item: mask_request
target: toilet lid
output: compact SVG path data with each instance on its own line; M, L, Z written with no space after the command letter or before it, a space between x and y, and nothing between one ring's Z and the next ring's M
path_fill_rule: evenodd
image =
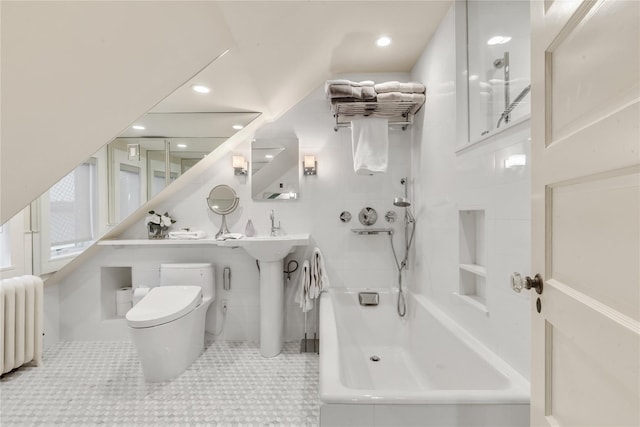
M151 289L147 295L137 304L127 312L126 318L130 327L135 328L143 328L155 326L170 322L179 318L190 312L202 302L202 289L198 286L160 286Z

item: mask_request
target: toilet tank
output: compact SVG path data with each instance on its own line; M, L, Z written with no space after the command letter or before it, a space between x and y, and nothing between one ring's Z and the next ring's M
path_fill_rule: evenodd
M166 286L170 285L179 286L200 286L203 291L203 298L210 297L213 301L215 298L215 277L213 264L208 263L176 263L172 264L161 264L160 269L160 286Z

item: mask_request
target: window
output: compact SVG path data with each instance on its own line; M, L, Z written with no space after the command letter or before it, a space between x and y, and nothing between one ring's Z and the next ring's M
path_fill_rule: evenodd
M141 182L140 169L141 168L120 163L119 184L119 222L125 219L139 207L141 203L140 197L141 189Z
M166 175L165 171L153 170L152 190L151 194L153 198L163 189L165 188L166 184ZM178 176L178 172L170 172L170 183L173 183Z
M97 229L97 190L96 183L97 179L95 158L79 166L53 186L49 191L49 238L50 258L53 259L81 251L90 245L96 237Z
M8 223L0 226L0 269L11 267L12 263L11 254L11 244L10 227Z

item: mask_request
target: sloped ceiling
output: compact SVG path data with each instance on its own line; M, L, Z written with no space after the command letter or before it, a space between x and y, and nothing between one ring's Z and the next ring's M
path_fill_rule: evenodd
M259 111L271 116L280 115L324 81L334 75L344 73L410 71L453 1L223 1L218 4L235 42L229 52L157 106L153 112L222 111ZM196 83L206 84L213 91L206 96L195 95L189 86ZM389 35L393 40L391 45L385 48L376 47L375 42L380 35Z
M99 146L114 138L140 116L140 110L130 106L131 98L118 91L124 103L114 110L114 89L121 89L108 74L90 66L91 61L106 64L94 51L105 52L105 43L113 43L115 31L133 36L116 66L104 67L121 77L129 75L144 78L156 88L163 88L161 93L148 93L145 101L153 113L192 112L260 112L272 119L284 113L325 80L338 73L410 71L453 1L441 1L343 1L101 2L35 2L31 5L45 5L49 12L38 22L13 22L12 28L16 33L34 35L42 44L52 37L45 30L58 31L72 27L78 30L53 52L42 48L27 52L6 36L4 6L23 2L3 2L2 63L2 222L7 220L79 163L93 154ZM20 103L22 122L12 123L14 131L5 132L8 117L17 117L13 104L5 101L7 50L28 58L29 76L35 81L43 75L49 83L38 87L41 92L11 83L11 96L24 101ZM219 55L226 44L230 50L197 74L182 77L183 84L175 84L181 77L176 73L171 74L175 92L165 91L167 81L158 80L172 65L187 70ZM153 27L143 11L167 9L179 4L181 15L172 22L166 22L166 13ZM129 30L137 24L108 8L134 7L140 14L136 19L150 29L150 36L140 27L138 33ZM186 31L192 26L187 16L197 16L198 26L205 19L212 18L208 31ZM112 22L121 22L118 28L102 21L92 22L86 18L96 19L95 9L96 4ZM165 53L154 65L145 60L148 50L164 49ZM194 93L190 88L193 83L207 84L213 90L205 96ZM382 35L389 35L394 42L386 48L375 47L375 40ZM209 55L201 55L208 43L195 43L198 35L212 39ZM79 95L72 98L52 77L60 78ZM185 66L187 52L199 52L202 59ZM46 119L35 125L29 122L29 116ZM28 171L28 164L43 172L36 174ZM157 37L157 46L148 45L150 37ZM101 114L87 114L90 108L98 108ZM77 119L82 119L82 132L76 128ZM143 40L147 48L134 49ZM79 141L70 148L71 137ZM198 14L207 5L215 7ZM74 50L85 54L69 56ZM56 16L64 16L64 20L47 18ZM55 61L70 62L61 67ZM58 75L51 76L51 65ZM92 37L82 37L81 30Z
M1 165L0 170L1 224L9 219L71 170L89 157L162 99L232 46L233 41L217 5L209 2L121 2L97 1L79 2L57 1L1 1L0 5L1 15Z
M270 110L277 114L308 93L324 80L337 73L407 71L411 69L451 3L434 1L355 1L233 2L221 2L220 7L247 69ZM393 40L392 45L382 49L376 46L375 41L380 35L389 35Z

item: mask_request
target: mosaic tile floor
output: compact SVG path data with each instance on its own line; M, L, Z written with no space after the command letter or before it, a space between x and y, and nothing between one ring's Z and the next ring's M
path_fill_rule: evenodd
M24 367L2 377L0 381L0 426L52 425L77 426L109 425L114 426L317 426L319 413L318 386L318 356L312 353L299 353L299 343L286 343L282 354L275 358L265 359L260 356L257 344L242 342L211 343L202 356L180 377L168 383L145 383L133 344L128 342L61 342L47 350L44 356L44 368Z

